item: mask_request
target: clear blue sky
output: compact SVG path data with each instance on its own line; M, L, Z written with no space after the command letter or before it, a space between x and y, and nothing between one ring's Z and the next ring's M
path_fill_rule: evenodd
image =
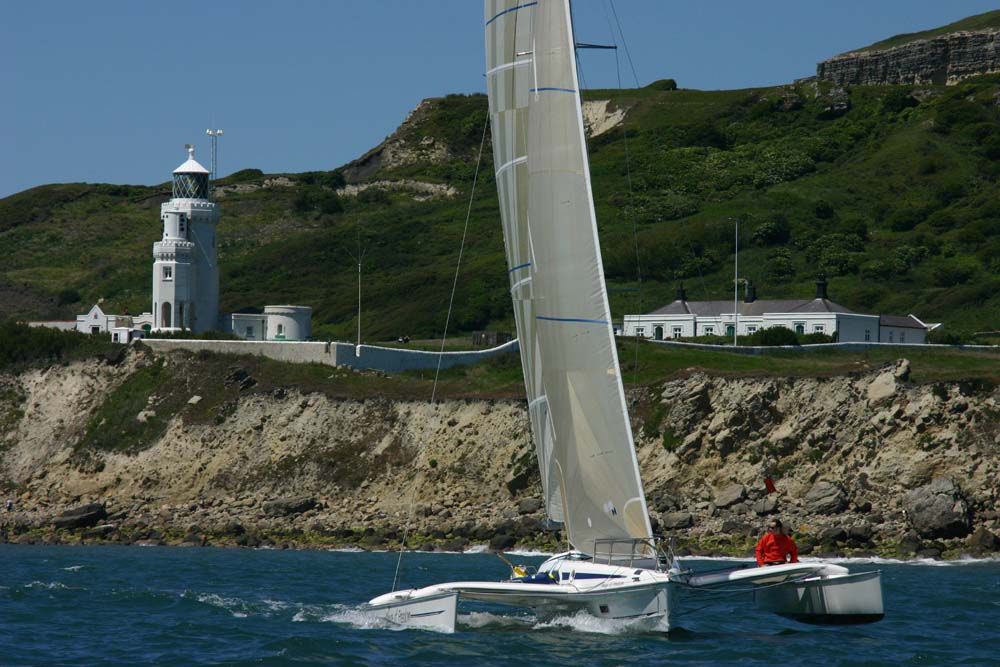
M40 184L76 181L145 184L163 182L185 158L184 143L195 143L202 164L210 165L206 127L223 128L219 154L221 175L252 166L271 173L334 169L379 143L423 97L483 91L482 1L478 0L381 0L189 1L106 0L95 2L38 0L5 3L0 28L0 198ZM817 61L898 33L920 31L998 7L987 0L700 0L614 0L641 85L662 78L675 78L683 88L724 89L780 84L814 73ZM608 0L575 0L574 9L579 41L610 43ZM610 51L583 52L585 84L591 87L616 87L615 57ZM624 84L632 82L622 53Z

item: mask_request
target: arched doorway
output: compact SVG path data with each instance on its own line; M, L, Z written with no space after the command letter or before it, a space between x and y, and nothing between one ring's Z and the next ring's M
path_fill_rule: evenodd
M659 325L654 328L654 340L663 340L663 326Z
M164 302L161 307L160 328L171 328L171 304L168 302Z

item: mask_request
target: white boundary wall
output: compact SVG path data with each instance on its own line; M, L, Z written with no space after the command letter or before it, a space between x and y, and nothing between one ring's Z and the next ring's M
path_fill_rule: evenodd
M437 368L440 359L441 369L477 363L496 356L517 353L519 349L517 339L487 350L440 352L362 345L357 347L349 343L328 342L203 340L181 339L158 339L152 338L141 341L158 353L181 349L195 352L203 350L219 353L264 356L276 360L297 363L313 363L392 372Z
M693 343L666 340L660 341L647 341L647 342L670 347L699 349L750 355L759 355L778 352L805 352L819 350L825 350L862 351L875 348L906 348L925 349L932 348L989 351L1000 351L1000 345L969 345L965 344L955 345L950 344L904 343L853 342L812 344L797 346L740 346Z

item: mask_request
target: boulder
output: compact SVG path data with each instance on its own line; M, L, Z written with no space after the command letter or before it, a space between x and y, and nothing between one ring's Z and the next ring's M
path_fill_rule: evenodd
M910 531L904 534L900 540L898 548L901 553L906 554L915 554L923 548L923 545L916 531Z
M669 512L662 514L660 522L664 529L668 530L690 528L693 524L693 516L690 512L679 511L675 512Z
M498 534L491 537L489 548L493 551L503 551L511 548L517 543L514 537L508 534Z
M737 535L747 537L753 536L756 532L754 528L742 522L733 520L727 520L723 522L720 532L731 535Z
M897 390L896 374L894 370L883 373L876 377L869 385L867 389L867 394L868 400L872 403L877 403L894 395Z
M769 496L753 503L752 510L758 515L768 515L776 512L778 503L776 498Z
M848 533L844 528L835 526L824 529L819 535L819 541L823 544L834 544L837 542L845 542L848 538Z
M95 526L101 521L105 519L107 515L104 505L99 503L90 503L92 504L83 505L66 511L53 518L52 523L56 528L66 529L85 528Z
M838 485L825 481L819 481L814 484L804 497L805 511L816 514L836 514L847 508L848 502L844 492Z
M923 538L940 538L963 537L970 533L970 523L968 506L960 491L950 479L937 478L929 484L910 491L904 496L903 505L910 523Z
M718 491L712 503L718 508L726 508L742 501L746 496L746 490L744 486L740 484L732 484Z
M987 552L991 552L1000 551L1000 539L994 534L983 526L981 526L966 539L966 545L970 548L978 551Z
M847 532L849 539L857 541L861 543L866 543L870 542L873 534L872 527L868 524L863 522L850 527Z
M266 502L262 505L266 515L279 517L282 516L288 516L305 512L316 507L317 503L314 498L305 496L285 498Z
M538 474L537 467L533 466L519 466L508 473L505 483L509 493L513 496L517 494L530 486Z
M525 498L518 502L518 511L522 514L531 514L539 511L542 506L542 501L537 498Z

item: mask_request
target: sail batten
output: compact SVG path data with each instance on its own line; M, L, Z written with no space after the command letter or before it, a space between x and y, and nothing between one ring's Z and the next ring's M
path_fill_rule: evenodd
M595 540L648 537L650 530L620 375L598 241L575 62L574 41L567 0L541 0L529 3L513 0L485 0L488 85L498 189L515 314L531 422L547 511L552 520L563 522L571 545L583 551L593 551Z

